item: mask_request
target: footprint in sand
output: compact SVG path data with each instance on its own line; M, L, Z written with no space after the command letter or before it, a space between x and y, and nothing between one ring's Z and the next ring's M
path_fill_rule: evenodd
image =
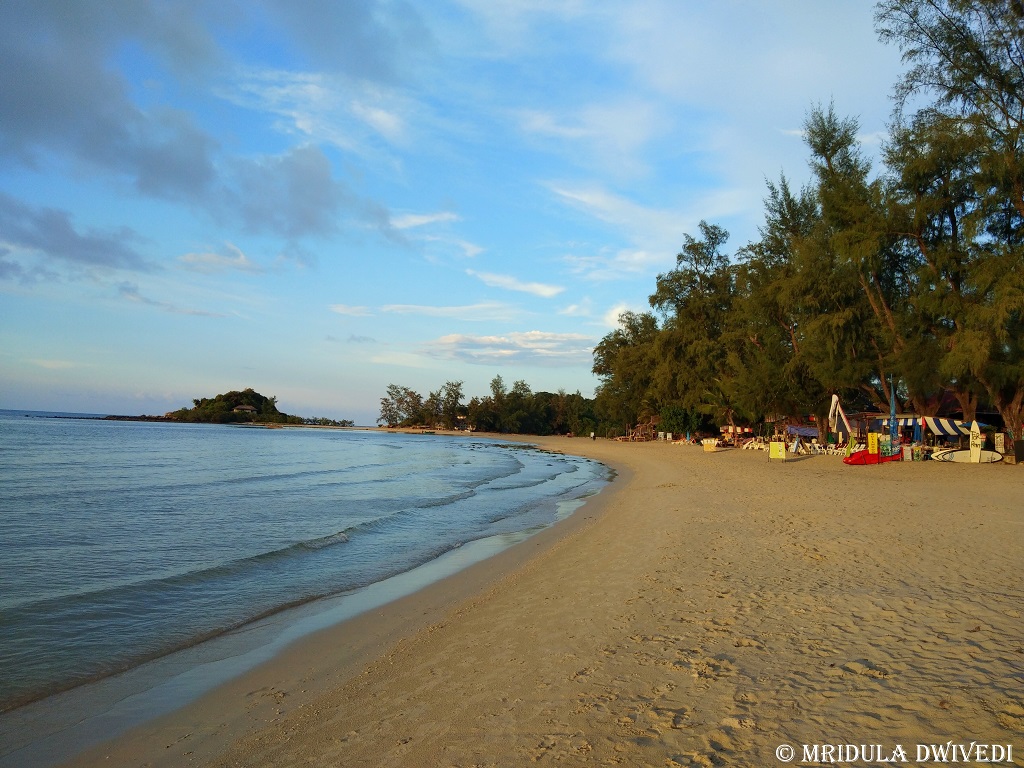
M1020 732L1024 732L1024 705L1012 701L1004 705L1003 710L997 715L997 719L1002 727Z
M852 661L842 665L841 669L850 673L877 679L887 679L892 676L890 672L873 664L865 659L860 661Z
M733 674L733 666L730 660L723 658L717 657L715 658L700 658L692 660L689 663L691 673L695 679L701 680L714 681L725 675Z
M571 679L575 681L581 681L585 680L595 672L594 668L586 667L575 672Z

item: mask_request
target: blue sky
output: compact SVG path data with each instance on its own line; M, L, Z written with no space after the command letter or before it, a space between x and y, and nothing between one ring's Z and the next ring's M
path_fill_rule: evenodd
M902 69L898 51L876 41L870 3L852 0L638 0L627 3L575 0L434 0L430 1L152 0L9 0L0 7L0 278L0 407L123 413L160 413L190 404L192 398L250 386L277 399L284 412L374 422L389 382L427 392L460 379L467 395L485 394L494 375L527 381L534 390L593 392L592 350L623 309L645 310L657 274L672 268L683 238L702 218L730 230L730 252L758 236L766 178L808 179L801 124L812 105L833 102L838 114L860 118L865 149L874 155L890 118L892 87Z

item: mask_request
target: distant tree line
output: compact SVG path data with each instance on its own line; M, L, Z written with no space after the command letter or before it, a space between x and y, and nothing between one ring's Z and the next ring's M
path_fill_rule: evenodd
M654 414L663 417L660 429L709 417L719 424L812 413L823 419L836 392L851 406L869 406L934 415L947 392L954 396L969 421L983 404L999 412L1007 429L1019 438L1024 414L1024 40L1024 5L1014 0L885 0L877 5L876 23L881 39L899 45L910 68L896 88L897 108L883 151L882 172L874 174L859 145L857 120L838 116L831 106L812 109L803 125L814 178L803 189L793 189L784 175L768 185L760 239L728 254L726 230L702 220L697 236L686 235L674 269L658 276L648 312L628 312L595 349L593 370L601 379L594 408L607 422L631 424Z
M351 420L344 419L340 420L335 420L323 417L303 417L301 420L304 425L342 427L353 427L355 423Z
M586 434L598 430L599 418L594 409L594 400L583 397L579 392L568 394L562 389L555 393L533 391L524 380L515 381L509 390L502 377L498 375L490 382L490 395L472 397L464 405L463 382L446 382L444 386L424 397L410 388L392 384L388 386L386 396L381 398L378 423L390 427L421 427L453 429L463 428L490 432L545 435L556 434Z

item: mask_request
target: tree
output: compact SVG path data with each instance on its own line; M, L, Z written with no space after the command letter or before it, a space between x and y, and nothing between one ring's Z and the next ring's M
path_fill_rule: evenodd
M951 300L955 313L943 367L967 387L976 379L1000 412L1010 433L1019 436L1024 414L1024 357L1019 340L1024 329L1024 88L1024 4L1017 0L886 0L877 6L876 22L881 40L898 44L911 67L896 87L897 113L903 113L913 97L932 100L915 118L917 124L941 129L970 151L953 152L963 179L969 183L976 198L957 223L965 229L962 268L958 270L963 300L959 307Z
M826 305L837 288L835 270L828 250L820 247L822 220L815 191L808 186L795 194L784 175L777 184L769 182L765 206L765 223L760 230L761 239L740 250L736 276L736 296L728 330L729 367L737 381L735 399L753 422L768 416L796 416L810 409L808 404L817 402L828 385L822 378L827 378L825 359L834 364L836 357L845 358L845 349L832 347L834 354L815 359L813 352L826 340L810 335L818 307Z
M650 304L664 316L664 331L656 342L653 395L658 405L677 403L690 410L699 410L707 407L710 383L722 379L728 352L723 342L735 293L735 269L722 249L730 236L724 228L701 221L698 226L702 236L699 240L685 233L683 248L677 256L676 268L657 277L655 293L649 297Z
M622 430L637 422L639 416L656 413L658 409L650 399L651 373L657 359L654 346L659 334L658 321L652 313L623 312L619 317L619 327L605 336L595 348L593 371L601 380L596 395L596 409L603 422L609 423L616 430Z
M409 388L390 383L387 388L387 396L381 399L381 410L377 422L391 427L406 426L424 423L424 404L422 396Z
M174 419L189 422L216 423L250 422L256 420L273 423L302 423L303 418L282 413L276 407L277 398L265 396L250 388L240 391L231 391L217 395L213 398L193 399L194 407L190 409L184 408L174 412ZM255 409L255 414L247 408L242 411L234 410L242 405Z
M454 429L458 424L458 418L463 396L462 387L464 386L462 381L453 382L449 381L444 385L441 398L441 416L445 429Z

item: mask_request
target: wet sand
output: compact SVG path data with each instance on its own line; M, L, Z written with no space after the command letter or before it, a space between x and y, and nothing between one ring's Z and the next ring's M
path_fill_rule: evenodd
M1012 765L1024 766L1024 468L916 463L846 468L837 457L818 456L769 465L765 453L738 450L707 454L692 446L547 438L529 440L543 447L593 457L620 472L616 481L563 524L409 597L300 641L270 662L184 708L76 758L77 766L518 766L531 764L656 766L779 765L776 748L793 744L799 764L803 745L879 745L890 752L901 745L913 764L919 744L1013 744Z

